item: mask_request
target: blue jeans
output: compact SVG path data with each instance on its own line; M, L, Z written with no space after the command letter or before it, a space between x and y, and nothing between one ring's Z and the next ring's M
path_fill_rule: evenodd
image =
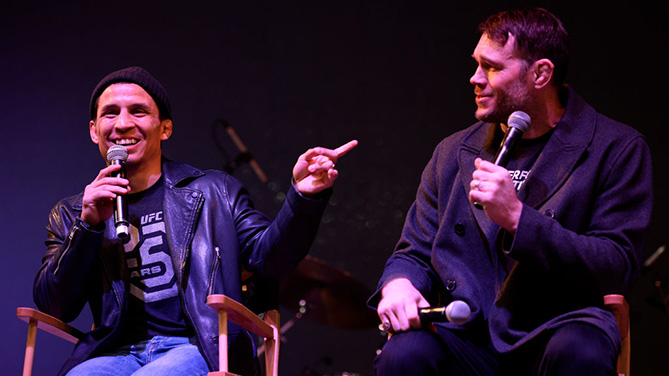
M66 376L115 376L119 375L148 376L158 375L165 376L206 375L209 371L208 365L200 353L197 346L189 338L181 337L172 337L156 336L149 340L130 345L124 346L112 352L85 361L71 370Z

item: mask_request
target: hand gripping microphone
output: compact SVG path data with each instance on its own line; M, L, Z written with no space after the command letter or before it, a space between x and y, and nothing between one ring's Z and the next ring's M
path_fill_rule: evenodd
M509 161L511 156L523 134L525 132L529 129L531 120L529 115L522 111L514 111L509 117L507 123L507 130L496 155L494 159L494 164L505 168Z
M522 111L514 111L509 117L507 123L507 129L499 148L494 158L494 164L502 167L506 167L518 143L522 138L523 133L529 129L531 120L529 115ZM479 203L475 201L474 206L478 209L483 209L483 206Z
M419 316L422 322L450 322L457 325L462 325L466 323L470 316L471 310L468 304L461 300L455 300L444 307L439 307L423 308L419 309Z
M114 201L114 220L118 239L126 239L129 235L128 209L126 198L122 195L117 195ZM128 153L126 148L120 145L113 145L108 149L107 156L107 161L112 165L120 165L121 169L112 173L112 177L126 178L126 162L128 157Z

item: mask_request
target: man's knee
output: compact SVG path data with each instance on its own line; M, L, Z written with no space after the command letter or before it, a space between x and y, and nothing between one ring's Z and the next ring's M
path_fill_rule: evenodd
M127 357L119 356L101 356L103 357L92 358L81 363L68 372L66 376L89 376L93 375L98 376L112 376L131 375L140 368L140 365L135 361Z
M437 374L429 370L434 370L438 369L440 363L443 363L445 355L442 347L434 334L423 330L416 330L393 335L384 346L380 354L376 357L375 362L376 374L381 375Z
M603 375L615 374L615 368L618 350L607 335L601 330L591 325L583 323L566 324L557 330L547 343L540 367L544 375Z

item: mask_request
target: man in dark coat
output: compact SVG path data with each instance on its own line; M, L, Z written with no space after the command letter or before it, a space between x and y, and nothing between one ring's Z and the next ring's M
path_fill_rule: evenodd
M625 294L637 276L651 213L652 200L651 159L644 137L631 128L600 115L564 83L568 57L566 32L557 17L542 9L528 8L490 16L480 27L482 35L472 55L478 66L470 80L474 87L477 123L448 137L439 144L424 171L414 204L408 213L400 241L386 265L376 293L370 299L386 329L393 334L374 363L378 375L614 375L621 338L613 315L603 307L603 295L612 293ZM506 168L490 163L508 127L508 117L517 110L529 115L532 121ZM461 326L451 323L428 325L420 322L419 308L448 304L453 300L463 300L472 310L469 320Z

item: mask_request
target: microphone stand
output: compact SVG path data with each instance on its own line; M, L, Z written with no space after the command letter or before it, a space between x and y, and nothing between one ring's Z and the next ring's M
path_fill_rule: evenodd
M243 142L234 129L226 119L220 118L215 120L212 127L212 136L217 147L223 155L225 159L229 161L223 168L225 172L232 175L236 168L243 163L248 163L251 167L260 181L266 184L269 180L267 176L254 158L247 147ZM229 137L238 148L239 152L233 161L228 155L216 136L215 126L219 124L222 125Z

